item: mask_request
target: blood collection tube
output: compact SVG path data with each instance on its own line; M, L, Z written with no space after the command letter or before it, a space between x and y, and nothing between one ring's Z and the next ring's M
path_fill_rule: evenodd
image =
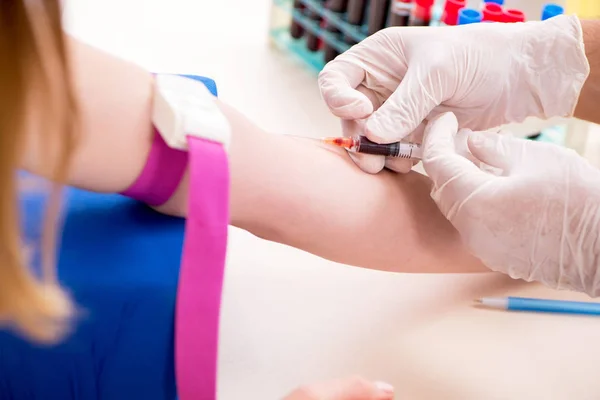
M310 32L306 32L306 44L308 50L314 52L318 50L321 44L321 41L317 34ZM321 18L318 12L312 9L307 8L306 12L306 16L313 21L318 24Z
M290 28L290 34L293 38L297 39L303 36L304 32L304 29L302 25L294 18L292 18L292 20ZM293 7L296 10L302 12L304 9L304 5L301 0L294 0Z
M357 28L359 28L363 25L367 7L368 3L367 0L349 0L347 8L347 22ZM345 38L345 42L349 44L353 44L357 42L351 37L347 36Z
M482 21L485 22L503 22L503 11L502 6L492 2L488 2L484 4L482 12L483 16Z
M502 22L508 23L525 22L526 18L524 13L520 10L514 9L507 9L509 10L504 10L502 16Z
M348 0L326 0L325 4L325 8L332 12L341 13L346 11ZM324 59L326 63L332 60L339 54L337 50L333 45L329 43L325 43L323 48L324 54ZM337 36L339 34L339 30L329 23L326 23L326 30L332 34Z
M368 23L368 35L371 35L384 28L388 18L388 13L390 6L391 0L369 0Z
M459 11L458 21L458 25L463 25L482 22L482 13L474 9L464 8Z
M366 12L367 5L367 0L349 0L347 7L347 22L353 25L358 26L362 26Z
M413 5L411 0L393 0L390 6L390 10L389 15L387 26L407 26L409 22L411 11Z
M415 6L413 7L411 17L409 23L410 26L429 26L431 22L432 7L434 3L434 0L415 0Z
M444 11L440 22L441 25L452 26L457 25L459 12L462 8L466 7L466 0L446 0L444 7Z
M356 136L352 137L337 137L321 139L324 143L344 148L349 151L353 152L391 157L410 159L422 159L422 150L420 145L414 143L402 142L398 142L387 144L379 144L371 141L364 136Z
M554 4L550 3L551 4L547 4L543 7L541 19L543 21L551 18L556 16L564 14L564 8L558 4Z

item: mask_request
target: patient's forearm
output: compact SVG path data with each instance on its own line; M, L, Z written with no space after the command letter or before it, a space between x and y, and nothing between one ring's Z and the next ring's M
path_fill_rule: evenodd
M221 105L233 128L233 137L229 155L232 180L231 193L231 223L266 239L286 244L338 262L375 269L408 272L467 272L486 271L482 264L467 253L457 232L441 214L429 196L430 186L428 179L417 173L402 175L386 172L376 175L365 174L354 166L345 152L324 147L316 142L265 133L227 105ZM185 209L186 181L166 207L174 211Z
M467 253L454 229L439 212L429 197L428 179L416 173L402 176L386 172L375 176L362 173L349 160L345 153L322 147L315 143L265 133L229 107L221 105L233 129L233 138L229 153L232 178L231 195L231 223L266 239L281 242L339 262L377 269L418 272L464 272L484 270L480 263ZM80 103L81 117L80 141L75 154L70 184L97 192L119 192L131 185L144 167L154 134L151 123L153 80L148 72L138 66L70 39L69 46L72 57L77 97ZM166 213L185 214L188 182L185 178L173 198L160 209ZM32 171L42 174L34 165L25 166Z

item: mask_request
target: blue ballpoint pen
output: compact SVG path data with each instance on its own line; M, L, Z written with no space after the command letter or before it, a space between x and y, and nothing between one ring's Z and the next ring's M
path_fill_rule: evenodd
M503 298L483 298L476 301L483 306L491 308L513 311L548 313L572 314L585 315L596 315L600 316L600 303L592 302L582 302L542 299L515 297L507 297Z

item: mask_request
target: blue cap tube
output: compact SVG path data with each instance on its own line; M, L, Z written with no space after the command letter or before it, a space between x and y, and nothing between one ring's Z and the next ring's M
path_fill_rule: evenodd
M482 13L474 9L464 8L459 11L458 21L458 25L463 25L467 24L478 23L482 21Z
M484 0L485 3L495 3L499 5L503 5L504 4L504 0Z
M542 21L545 20L549 19L556 16L564 14L564 9L561 5L549 3L544 6L542 12L542 18L541 16Z

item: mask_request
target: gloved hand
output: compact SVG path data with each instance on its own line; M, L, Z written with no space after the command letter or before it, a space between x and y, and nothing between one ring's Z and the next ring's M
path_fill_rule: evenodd
M350 49L325 66L318 79L322 96L332 112L344 120L344 130L347 135L362 129L370 140L382 143L395 142L408 137L424 120L443 112L451 111L457 116L460 126L476 130L484 130L512 122L519 122L530 116L545 118L572 115L583 84L589 73L589 67L584 51L581 24L575 16L559 16L546 21L511 24L496 23L474 24L456 27L428 27L388 28L373 35ZM383 169L384 159L363 156L356 160L365 171L373 173ZM402 171L411 165L396 161L387 166ZM419 140L418 133L412 140Z
M343 380L330 382L308 386L298 389L283 400L392 400L394 397L393 389L390 385L380 382L370 382L360 378L352 378Z
M496 173L486 172L457 152L455 138L458 128L457 118L451 113L445 113L431 120L426 128L423 144L423 166L433 182L432 197L441 211L459 232L468 249L489 268L528 281L538 281L552 288L569 289L585 292L592 296L600 296L600 171L571 150L547 143L537 142L489 132L468 132L467 139L468 148L474 159L494 168Z

